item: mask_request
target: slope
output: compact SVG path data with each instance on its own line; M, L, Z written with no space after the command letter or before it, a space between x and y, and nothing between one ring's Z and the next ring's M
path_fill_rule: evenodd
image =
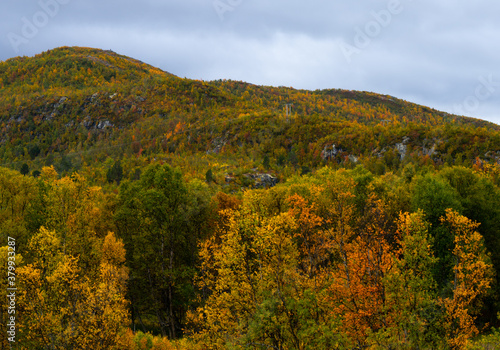
M213 168L215 181L222 184L225 178L239 177L238 185L249 185L253 181L244 181L243 175L256 168L284 178L297 171L306 172L330 162L346 166L361 162L377 173L397 169L406 162L422 162L436 165L447 164L472 164L478 158L494 163L500 159L500 126L485 121L452 115L392 97L369 92L338 90L309 91L283 87L258 86L242 82L222 80L207 82L180 78L134 59L111 52L92 48L62 47L29 58L21 57L0 62L0 164L19 169L24 163L33 171L44 165L55 165L59 172L65 173L88 167L112 166L110 159L122 159L125 167L125 176L131 177L141 165L158 160L180 166L193 176L203 177L206 171ZM289 104L289 114L284 108Z

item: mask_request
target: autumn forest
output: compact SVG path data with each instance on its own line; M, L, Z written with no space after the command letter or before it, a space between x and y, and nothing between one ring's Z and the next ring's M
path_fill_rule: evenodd
M238 81L197 81L179 77L117 53L90 48L62 47L31 57L19 57L0 63L0 264L4 270L0 283L7 296L0 300L0 349L122 349L126 350L207 349L497 349L500 340L500 126L481 120L448 114L387 95L347 90L298 90L291 87L258 86Z

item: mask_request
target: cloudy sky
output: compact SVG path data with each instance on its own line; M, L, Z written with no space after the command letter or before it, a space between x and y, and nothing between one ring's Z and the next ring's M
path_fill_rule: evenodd
M500 2L496 0L314 0L310 1L282 0L67 0L3 0L0 5L0 60L22 55L30 56L60 46L82 46L108 49L143 61L182 77L207 80L224 79L240 80L261 85L286 86L310 90L336 88L371 91L390 95L452 113L489 120L500 124Z

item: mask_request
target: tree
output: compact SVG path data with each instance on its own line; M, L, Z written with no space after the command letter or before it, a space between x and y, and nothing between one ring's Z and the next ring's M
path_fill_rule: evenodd
M270 168L270 160L269 155L265 154L267 155L264 155L263 164L264 169L266 169L266 170Z
M480 234L484 237L484 243L487 249L491 254L491 261L496 272L496 276L500 276L500 256L494 253L500 250L500 228L497 223L500 217L500 208L498 204L500 201L500 192L490 179L470 169L460 167L444 168L439 174L444 179L457 191L463 210L461 213L466 217L481 224L477 229ZM500 306L490 297L487 303L484 307L484 318L480 321L493 323L498 322L496 316ZM497 296L500 291L500 285L495 281L493 287Z
M106 208L106 198L100 187L91 186L85 178L77 173L58 179L58 175L53 167L44 167L40 176L37 180L38 194L31 203L29 213L26 217L28 222L28 226L32 232L36 232L42 227L56 232L64 247L66 254L78 257L78 264L83 270L95 271L95 266L99 265L101 241L109 231L114 231L112 225L109 212Z
M215 181L212 170L210 169L208 169L205 175L206 181L206 182L210 184L211 183Z
M483 237L476 231L479 225L451 209L447 209L441 220L454 234L453 263L453 279L450 284L450 295L440 300L447 313L443 328L447 333L448 345L453 349L462 349L466 347L470 338L476 335L478 331L474 322L482 303L482 299L490 287L492 281L493 271L489 256L485 249Z
M338 317L330 313L325 297L330 280L327 273L321 266L325 263L324 256L317 255L329 249L320 247L319 217L314 215L302 197L292 196L289 203L295 207L289 211L262 216L267 209L262 206L262 196L248 192L239 211L224 209L221 214L228 219L224 225L219 226L217 235L203 243L200 250L202 261L201 270L203 274L199 283L210 291L205 304L199 308L198 325L201 329L200 339L208 348L218 348L227 346L239 348L252 347L266 347L280 349L304 349L317 346L325 348L338 348L344 340L340 333Z
M25 163L23 163L20 169L20 173L23 175L27 175L29 172L29 166Z
M394 266L384 278L384 284L386 292L386 310L388 317L391 321L382 332L381 341L387 346L395 349L440 348L445 347L445 339L441 329L443 318L439 303L436 297L436 285L432 273L433 268L437 261L432 252L432 239L428 232L429 224L425 221L423 211L411 214L407 213L401 214L397 222L398 228L396 245L400 248L391 253L395 262Z
M36 180L31 177L23 176L18 172L10 169L0 168L0 236L3 242L7 242L7 237L12 237L16 239L16 247L22 252L29 239L30 232L28 223L34 201L38 194L38 189L36 185Z
M123 169L120 160L116 160L111 168L109 168L106 174L107 181L110 183L115 182L119 185L123 177Z
M434 267L434 277L438 284L443 289L451 277L453 264L451 252L453 248L453 233L451 233L441 225L440 217L444 216L447 209L451 208L459 212L463 210L457 191L446 181L434 174L427 174L420 177L415 177L412 183L413 187L413 195L411 201L412 211L422 210L426 220L431 224L430 233L433 238L433 245L434 255L439 259L440 263Z
M18 269L20 283L19 308L23 316L19 325L21 342L31 348L70 349L110 349L117 343L118 337L124 330L128 321L127 303L124 297L128 272L123 266L125 255L122 243L116 239L112 233L108 234L102 243L102 258L100 264L92 271L82 270L78 265L78 258L65 254L62 242L54 231L49 231L42 227L30 241L28 253L30 263Z
M129 297L132 303L132 320L141 322L143 315L152 315L156 320L155 325L163 335L175 338L181 334L186 310L194 292L192 279L194 274L194 266L196 259L196 242L201 231L191 231L191 220L196 221L194 211L190 210L190 200L187 189L180 172L167 165L150 165L137 182L123 182L120 188L118 208L115 214L115 220L120 236L124 240L127 251L127 264L131 272ZM202 212L199 206L198 213Z
M40 153L41 151L38 145L36 144L34 145L33 145L28 148L28 152L32 160L36 158Z
M330 288L331 311L341 315L343 328L354 345L361 348L372 344L377 338L377 333L383 331L389 322L385 313L386 303L385 288L383 282L385 276L391 269L394 263L394 259L390 253L390 246L387 240L387 233L376 219L358 231L353 221L353 204L348 204L343 208L334 204L331 213L332 220L330 229L335 243L334 249L339 255L337 267L332 269L333 281ZM369 205L374 217L380 217L384 215L384 209L382 203L372 197ZM345 200L349 198L349 192L346 190L339 192L339 196L346 196Z

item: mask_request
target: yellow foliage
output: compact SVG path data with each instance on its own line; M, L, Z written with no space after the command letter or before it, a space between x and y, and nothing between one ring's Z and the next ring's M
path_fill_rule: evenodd
M481 299L489 289L492 282L493 270L489 257L484 247L483 238L476 230L480 224L474 222L452 210L447 208L445 217L440 218L442 222L448 225L455 236L453 254L455 259L453 287L452 285L453 296L440 299L447 312L446 324L442 325L448 334L448 343L451 349L462 349L467 346L471 338L478 334L478 330L474 323L476 314L481 304Z

